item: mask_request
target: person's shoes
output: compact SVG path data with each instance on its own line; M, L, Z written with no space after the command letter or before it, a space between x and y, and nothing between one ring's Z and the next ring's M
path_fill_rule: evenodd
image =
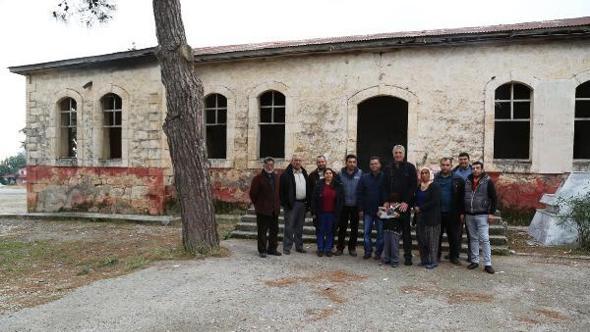
M405 260L404 265L409 266L413 265L412 259L410 256L409 258L405 258Z
M484 271L490 274L494 274L495 272L495 270L491 267L493 266L485 266L484 269Z
M474 268L478 268L479 264L477 263L472 263L468 265L467 268L471 270L476 269Z
M334 254L336 256L341 256L343 254L343 250L338 249Z
M301 253L306 253L306 250L302 248L298 248L297 247L296 252Z
M382 260L382 263L385 264L389 264L392 262L389 260Z
M332 251L328 251L326 254L327 257L332 257L333 255Z
M323 252L319 251L317 251L317 256L319 257L323 257Z
M283 252L283 254L288 255L290 255L290 250L286 249L284 249Z
M267 254L263 252L261 253L259 253L259 257L264 258L268 257L267 256Z
M430 270L435 268L439 265L437 264L427 264L429 265L425 265L425 268Z
M450 256L448 254L444 256L444 258L445 260L449 260Z
M450 261L452 264L460 266L461 264L462 263L458 260L460 259L454 258L453 257Z
M349 249L349 255L353 257L357 257L357 253L356 250L355 250L350 251Z
M392 263L391 266L393 268L395 268L399 267L399 263Z
M363 257L363 259L369 259L371 256L370 252L369 254L365 253Z
M381 260L381 256L376 254L375 253L374 260Z
M282 256L283 255L279 252L275 250L274 251L270 251L269 250L268 255L278 256Z

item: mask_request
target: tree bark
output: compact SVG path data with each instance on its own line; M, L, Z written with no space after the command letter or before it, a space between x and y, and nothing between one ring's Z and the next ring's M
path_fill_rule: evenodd
M157 55L160 65L162 82L166 91L167 112L163 128L167 137L173 167L175 184L181 213L183 245L186 251L193 254L206 253L220 245L215 218L204 139L203 104L203 88L202 83L194 71L192 49L187 43L181 15L180 0L153 0L153 7L158 43Z

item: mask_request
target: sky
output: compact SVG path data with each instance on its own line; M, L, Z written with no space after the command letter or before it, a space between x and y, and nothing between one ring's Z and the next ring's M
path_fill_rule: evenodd
M470 0L363 0L305 0L289 1L267 0L217 0L213 1L181 0L183 17L188 41L192 47L212 46L245 43L405 31L501 24L586 16L590 16L590 0L496 0L492 1ZM150 0L115 0L117 7L113 21L88 28L75 19L65 24L54 20L50 13L59 0L0 0L0 94L2 101L0 124L0 160L18 152L25 136L19 131L25 127L25 80L22 76L10 73L6 67L56 60L124 51L133 47L140 48L155 46L156 42L153 14Z

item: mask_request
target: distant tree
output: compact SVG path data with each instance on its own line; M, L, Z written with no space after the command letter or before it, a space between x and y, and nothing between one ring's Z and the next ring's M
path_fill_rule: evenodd
M156 54L160 65L161 79L166 91L167 113L163 128L168 140L178 198L180 206L183 230L183 246L188 253L206 253L219 247L219 237L217 232L204 137L203 112L203 86L194 69L192 48L188 45L181 15L180 0L152 0L158 44ZM60 0L53 14L55 18L66 21L73 15L79 16L83 23L90 26L97 22L108 22L116 10L116 0Z
M0 164L0 176L17 173L19 169L20 169L26 166L26 156L24 152L19 152L18 154L4 159Z

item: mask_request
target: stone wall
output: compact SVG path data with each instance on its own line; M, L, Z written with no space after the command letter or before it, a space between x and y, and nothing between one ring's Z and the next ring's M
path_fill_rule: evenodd
M286 95L286 116L285 159L277 160L277 168L285 168L292 153L300 153L308 170L313 170L314 157L323 153L329 160L329 166L339 169L346 154L356 152L357 105L370 97L389 95L408 102L408 160L417 164L435 166L442 156L454 156L463 151L470 152L473 160L484 159L487 170L495 174L503 205L520 209L534 208L543 192L554 190L564 173L588 168L588 162L572 161L574 92L577 85L590 79L590 41L570 41L517 44L480 45L398 49L380 52L362 51L348 53L261 59L196 65L195 69L204 83L205 93L222 93L228 100L227 159L211 161L213 190L217 199L228 202L245 202L251 177L260 169L258 96L271 88ZM125 67L107 67L51 71L29 76L27 86L27 146L29 167L49 167L49 174L79 169L78 180L70 183L51 175L58 182L30 183L30 210L36 211L70 209L74 206L116 212L165 213L166 202L174 199L173 178L167 144L161 128L165 113L165 98L157 64L130 64ZM531 154L529 160L493 160L494 88L512 81L518 81L534 89L531 130ZM123 99L123 157L119 160L102 159L100 97L109 92L118 93ZM78 159L59 159L56 150L58 136L56 104L64 96L78 100ZM97 181L108 185L110 175L104 178L99 169L121 169L113 178L145 169L162 171L162 185L154 186L140 198L132 196L134 186L146 186L151 176L132 176L116 195L117 208L102 207L108 187L91 189L87 184ZM84 198L62 199L75 186Z
M87 167L37 166L28 166L27 205L29 212L47 212L80 211L108 213L160 215L165 213L165 199L164 170L160 168Z

